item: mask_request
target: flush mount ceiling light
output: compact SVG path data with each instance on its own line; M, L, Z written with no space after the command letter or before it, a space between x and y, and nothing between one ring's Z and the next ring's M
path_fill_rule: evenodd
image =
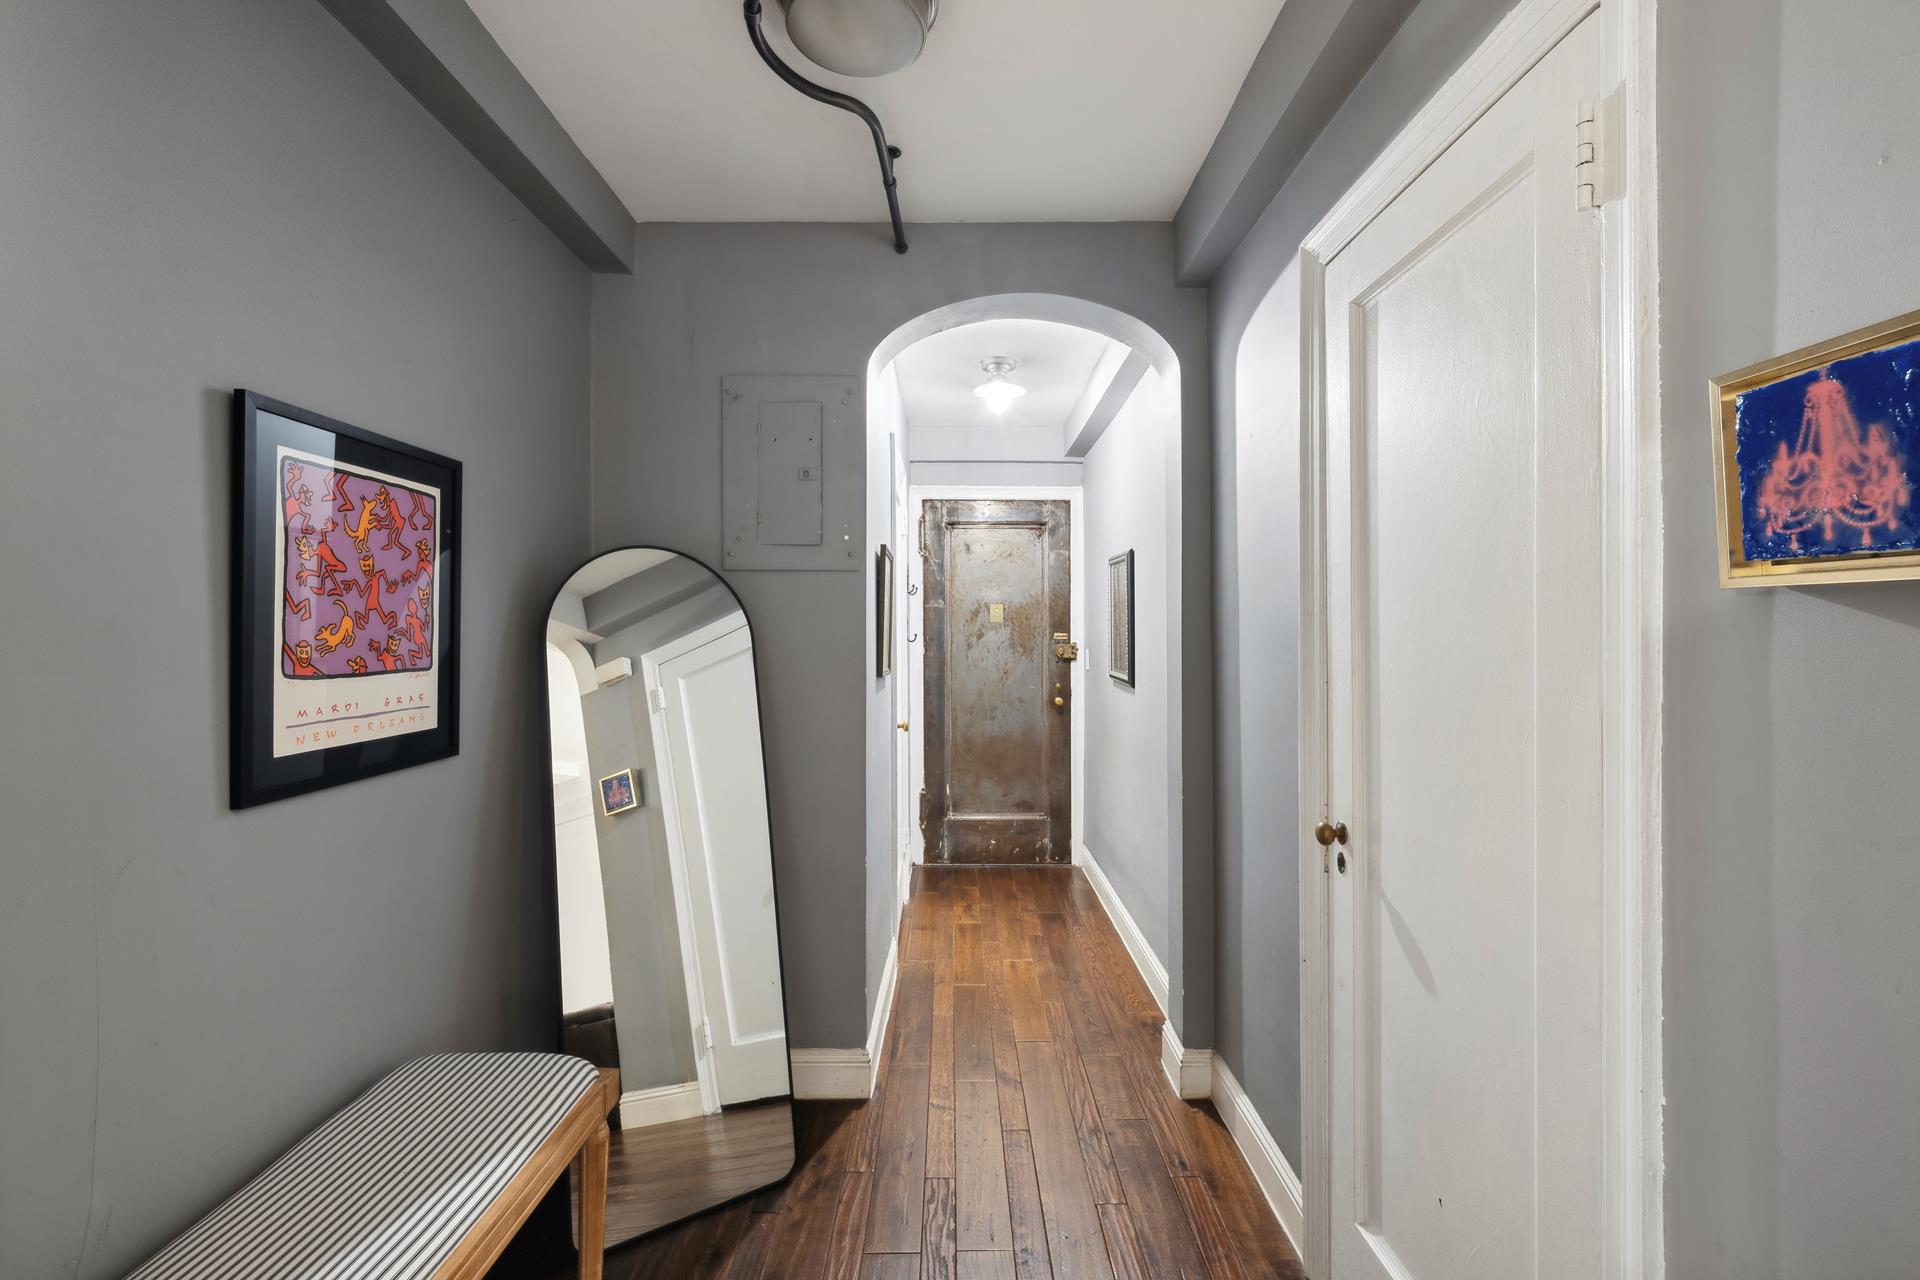
M830 71L853 77L875 77L889 74L911 65L921 54L938 9L938 0L779 0L786 17L788 36L807 59Z
M994 415L1005 415L1014 400L1026 395L1026 388L1010 381L1007 375L1018 367L1018 362L1010 357L994 356L982 360L980 368L988 375L987 380L974 388L974 394L982 399Z

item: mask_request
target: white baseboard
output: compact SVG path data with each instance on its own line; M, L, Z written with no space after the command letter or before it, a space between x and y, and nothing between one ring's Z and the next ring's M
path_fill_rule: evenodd
M1304 1258L1304 1224L1302 1184L1227 1064L1216 1056L1212 1063L1212 1098L1297 1254Z
M1183 1046L1170 1020L1162 1023L1162 1047L1161 1060L1164 1074L1181 1099L1192 1100L1208 1098L1211 1094L1214 1059L1213 1051L1188 1049Z
M900 942L900 930L897 923L881 976L866 1046L870 1075L867 1096L871 1097L876 1090L897 982Z
M796 1049L789 1051L794 1094L797 1099L865 1099L872 1096L873 1086L872 1064L866 1049L861 1047L850 1049Z
M1146 940L1114 888L1093 857L1089 848L1083 844L1080 848L1080 865L1132 958L1136 968L1152 994L1163 1015L1167 1014L1169 1003L1169 981L1167 971Z
M789 1054L794 1094L797 1099L868 1099L875 1095L897 982L900 940L897 928L883 968L866 1046L849 1049L792 1049Z
M618 1105L621 1128L641 1128L697 1117L705 1113L698 1080L621 1093Z

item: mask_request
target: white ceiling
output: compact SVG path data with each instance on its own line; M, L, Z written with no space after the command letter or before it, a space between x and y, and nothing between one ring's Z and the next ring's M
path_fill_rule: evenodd
M1175 212L1279 11L1281 0L1106 0L944 0L922 59L902 72L873 81L834 77L800 58L787 40L778 4L767 1L766 27L774 47L804 74L869 101L904 154L897 167L904 214L909 221L1166 220ZM870 135L855 116L808 100L780 82L751 49L738 0L468 0L479 17L638 221L884 221L886 212Z
M1087 387L1110 340L1103 335L1074 326L1030 319L997 319L959 326L930 336L904 350L895 360L904 414L910 427L960 427L1053 428L1056 441ZM1028 389L1026 395L1014 401L1005 415L994 416L972 389L987 380L980 363L989 356L1008 356L1020 362L1008 379Z

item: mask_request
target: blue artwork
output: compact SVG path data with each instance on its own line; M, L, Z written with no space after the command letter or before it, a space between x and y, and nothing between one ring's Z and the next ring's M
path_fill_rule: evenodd
M1920 549L1920 526L1913 513L1911 483L1920 436L1920 343L1918 339L1848 358L1741 393L1736 398L1735 457L1741 506L1738 522L1744 556L1749 562L1859 556Z

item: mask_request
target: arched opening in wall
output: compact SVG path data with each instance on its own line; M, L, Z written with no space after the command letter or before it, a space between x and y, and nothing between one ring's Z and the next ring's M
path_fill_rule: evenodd
M1153 329L1119 311L1062 295L1012 294L966 301L919 316L878 345L869 364L866 515L869 542L867 764L869 885L884 877L897 931L914 865L1081 865L1164 1009L1174 934L1167 912L1181 851L1180 366L1170 346Z

